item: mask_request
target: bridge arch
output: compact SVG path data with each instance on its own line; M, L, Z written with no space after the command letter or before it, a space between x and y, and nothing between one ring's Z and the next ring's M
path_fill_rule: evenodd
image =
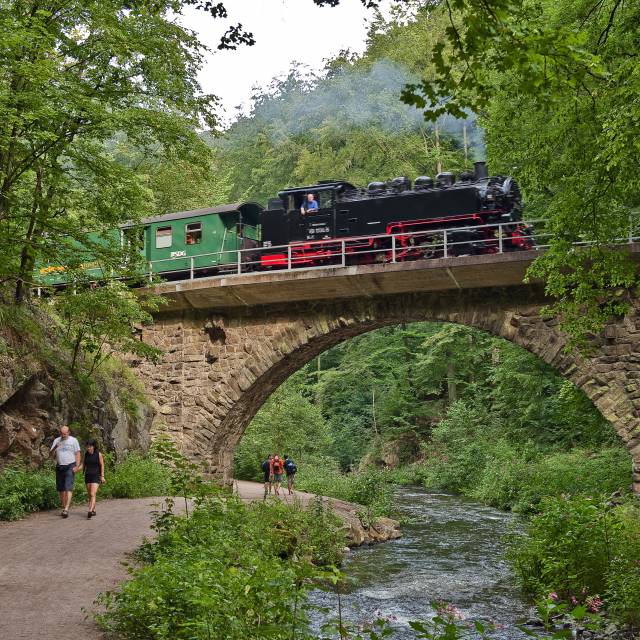
M563 349L567 339L554 319L543 319L539 312L544 300L541 289L512 287L362 298L332 302L307 302L207 311L184 311L159 316L153 326L144 330L143 339L162 348L166 355L158 365L142 364L136 368L156 406L155 428L167 428L187 456L205 462L211 473L229 482L233 466L233 452L249 422L269 396L287 378L320 353L349 338L388 325L424 321L457 323L479 329L511 341L535 354L586 393L628 446L634 462L633 488L640 493L640 325L640 304L625 318L609 324L601 336L593 338L590 355L566 354Z

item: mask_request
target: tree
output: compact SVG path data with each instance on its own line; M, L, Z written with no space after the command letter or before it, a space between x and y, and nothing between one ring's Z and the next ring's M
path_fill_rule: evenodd
M90 376L110 355L127 353L154 360L158 358L161 352L157 349L143 342L135 329L141 325L153 322L150 313L158 309L162 299L156 296L141 296L121 282L112 281L103 287L76 291L69 289L63 294L57 295L54 301L55 308L61 321L63 337L70 349L71 357L69 365L71 372L75 374L82 365L86 374Z
M532 267L530 276L545 278L547 293L555 299L548 312L560 315L564 327L578 342L599 329L612 314L623 314L627 308L627 291L637 283L636 269L626 254L611 248L611 244L628 238L631 214L640 202L640 179L636 167L640 141L640 75L637 62L637 25L640 21L640 5L619 0L572 0L560 4L552 0L447 0L426 10L433 14L444 12L450 23L430 55L434 73L406 88L403 100L422 108L429 119L444 113L459 115L470 109L483 115L487 131L489 156L496 170L516 173L521 180L532 211L547 219L550 249ZM586 243L578 250L575 242Z
M0 17L0 244L4 256L1 277L17 281L16 297L21 300L37 259L65 265L70 256L94 251L85 230L101 233L149 212L149 193L133 169L118 161L112 152L113 140L119 136L149 156L208 163L209 151L197 134L198 126L215 126L214 98L201 94L196 79L204 50L194 35L181 28L171 14L182 6L177 2L132 3L115 0L55 2L4 0ZM110 253L114 268L120 266L118 251Z

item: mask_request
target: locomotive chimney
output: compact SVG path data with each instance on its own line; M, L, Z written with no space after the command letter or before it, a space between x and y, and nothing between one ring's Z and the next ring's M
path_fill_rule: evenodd
M485 161L478 161L474 163L475 170L474 168L475 179L478 180L483 179L488 177L488 170L487 165Z

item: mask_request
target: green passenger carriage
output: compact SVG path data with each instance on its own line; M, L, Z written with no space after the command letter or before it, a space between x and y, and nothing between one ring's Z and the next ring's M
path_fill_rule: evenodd
M211 275L238 270L239 250L257 247L260 242L260 214L263 209L259 204L250 202L229 204L144 218L138 223L131 223L111 232L116 240L132 245L143 254L145 262L144 275L156 275L166 279L181 279L195 275ZM54 265L46 265L39 269L40 282L44 285L56 285L68 283L64 268ZM98 281L106 279L109 274L103 274L98 265L88 262L83 269L87 277ZM101 241L91 233L89 237L95 242Z

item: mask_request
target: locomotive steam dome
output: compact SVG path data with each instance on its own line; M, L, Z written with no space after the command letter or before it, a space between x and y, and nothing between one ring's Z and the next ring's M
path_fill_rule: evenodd
M417 191L425 190L433 188L434 182L432 178L428 176L420 176L415 179L414 185L414 189Z
M399 193L403 191L409 191L411 188L411 183L408 177L404 176L399 176L390 181L389 186L394 192Z
M436 175L436 185L443 188L452 186L455 182L455 174L451 172L441 172Z
M369 194L378 194L383 192L386 188L385 182L370 182L367 187Z

